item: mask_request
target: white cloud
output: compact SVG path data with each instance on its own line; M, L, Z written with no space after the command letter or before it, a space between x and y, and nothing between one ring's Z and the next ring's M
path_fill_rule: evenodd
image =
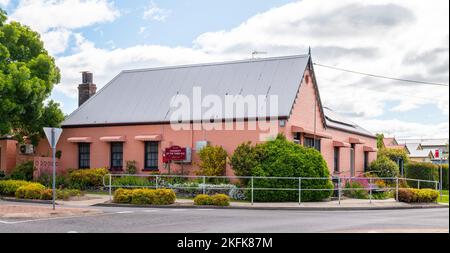
M144 14L143 18L148 20L152 20L162 22L166 21L166 20L171 14L171 10L164 9L160 8L153 2L152 1L145 11Z
M45 48L49 51L50 54L54 55L65 52L68 47L69 43L69 40L72 35L72 31L62 28L58 28L60 29L53 30L42 34L41 37L45 44Z
M360 120L359 124L360 123L365 126L367 126L367 129L375 133L383 133L387 136L394 136L398 138L429 138L444 137L448 137L449 122L445 122L438 124L429 124L413 122L409 122L393 119L395 120Z
M139 34L143 34L147 29L146 27L140 27L139 32Z
M272 56L306 53L311 45L314 61L324 64L384 75L444 83L449 82L449 44L448 1L442 0L430 4L421 0L410 1L392 0L366 1L346 0L338 1L316 0L305 0L284 5L256 15L231 30L203 33L195 39L193 47L171 47L152 45L138 45L126 48L101 49L80 34L72 34L77 43L72 55L57 58L57 63L62 71L62 84L56 88L75 99L80 70L90 70L95 73L96 83L101 88L123 69L250 58L253 50L267 51ZM445 116L449 113L449 101L448 88L436 87L376 79L327 69L315 66L323 103L339 112L347 113L354 121L375 132L383 131L390 135L415 137L420 136L440 136L448 132L448 123L430 124L379 119L388 111L399 113L407 112L425 105L436 105ZM57 18L55 22L38 12L27 18L24 11L18 10L19 16L31 23L36 19L36 27L62 32L77 27L114 20L118 13L108 1L89 1L96 3L98 10L86 20L78 15L67 14L69 22L60 21L66 18ZM165 21L171 11L164 10L151 3L144 16L149 20ZM38 10L48 2L58 6L61 1L37 1ZM55 45L50 47L56 52L63 50ZM53 34L64 42L64 36ZM72 0L67 2L83 3L88 2ZM388 109L387 103L396 105ZM146 32L143 26L138 32ZM36 1L25 1L31 5Z
M114 7L113 3L107 0L22 0L16 9L12 14L10 18L28 25L34 29L41 32L45 32L52 28L57 28L74 29L89 26L98 23L110 22L116 19L121 13Z
M10 2L10 0L0 0L0 6L7 6Z

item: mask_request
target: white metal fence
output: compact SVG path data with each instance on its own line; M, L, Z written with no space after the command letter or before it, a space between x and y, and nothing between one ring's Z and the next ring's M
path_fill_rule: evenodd
M247 200L249 200L253 206L256 191L294 191L298 192L298 204L302 205L302 193L309 191L334 191L339 204L341 204L342 197L347 195L346 192L365 191L368 195L368 201L372 202L376 193L384 192L386 193L391 192L398 202L399 189L405 189L404 185L408 185L408 188L428 188L439 190L440 186L438 181L393 177L380 178L368 177L326 177L322 178L316 177L272 177L216 176L199 176L177 175L147 175L141 174L137 175L125 174L108 174L103 177L103 185L108 189L110 198L112 201L113 189L122 188L139 188L185 190L199 191L199 193L205 194L210 190L228 190L231 188L223 186L233 185L238 190L243 191L250 195ZM259 180L275 180L279 182L290 180L291 182L290 187L259 187L254 184ZM304 186L306 182L311 180L330 180L333 184L334 188L321 188L317 189ZM122 178L135 178L147 179L145 185L141 182L137 184L133 184L133 180L124 184L117 180ZM358 182L361 187L348 187L352 182ZM385 186L381 187L377 184L380 182ZM197 183L191 187L188 183ZM292 182L295 182L295 187L292 187ZM426 184L426 187L422 186Z

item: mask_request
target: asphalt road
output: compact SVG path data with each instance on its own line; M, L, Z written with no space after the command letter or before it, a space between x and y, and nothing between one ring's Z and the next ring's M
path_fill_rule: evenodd
M84 217L26 220L14 219L0 219L0 233L19 233L23 232L44 233L54 232L59 233L191 233L207 233L211 232L224 233L245 233L249 232L260 233L276 233L280 232L311 233L334 232L356 232L371 233L394 232L449 232L449 209L380 210L366 211L289 211L235 210L209 209L155 209L98 207L106 212L99 215Z

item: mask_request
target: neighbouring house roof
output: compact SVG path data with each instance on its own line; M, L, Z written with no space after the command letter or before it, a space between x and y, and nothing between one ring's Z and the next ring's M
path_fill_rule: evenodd
M385 147L398 146L399 144L395 138L384 138L383 141Z
M347 131L353 133L359 134L371 137L375 137L374 134L358 125L342 116L331 109L327 107L324 107L324 112L326 119L326 125L329 127L335 128L341 130Z
M74 112L63 122L63 126L114 124L151 123L166 123L170 121L170 100L179 95L184 95L188 97L192 106L193 87L202 87L202 96L211 95L218 95L223 99L227 94L244 96L251 95L278 95L279 112L268 112L267 117L289 117L305 72L310 62L310 55L294 56L216 63L134 70L123 71L95 95ZM245 118L251 118L257 116L247 112ZM191 120L202 120L191 115Z
M407 143L405 144L409 151L412 152L418 150L423 150L420 143Z
M401 149L406 151L408 153L406 154L411 154L411 152L407 146L406 144L402 144L400 145L396 145L386 146L386 148L391 149Z
M410 143L419 143L422 147L429 146L445 146L449 144L449 139L443 138L439 138L441 139L399 139L398 142L401 143L409 144Z
M428 157L433 158L433 152L430 150L413 150L415 151L410 151L410 153L409 157L414 158L424 158Z

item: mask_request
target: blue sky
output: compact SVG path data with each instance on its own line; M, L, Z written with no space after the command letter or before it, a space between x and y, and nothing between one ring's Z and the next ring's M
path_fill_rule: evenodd
M252 51L257 50L269 52L267 56L274 56L306 53L309 46L313 48L313 59L318 63L372 73L448 84L449 46L448 1L440 0L431 5L422 0L404 1L399 0L365 1L348 0L343 1L309 0L298 1L278 0L215 0L132 0L0 0L0 6L8 11L9 18L30 26L41 34L46 47L55 58L62 72L62 83L53 91L52 98L60 102L65 113L70 114L77 106L77 86L80 81L80 71L87 70L93 71L97 85L101 88L122 70L129 69L249 58ZM323 103L350 118L369 130L402 137L448 137L448 87L435 87L394 82L358 76L317 67L316 70Z

